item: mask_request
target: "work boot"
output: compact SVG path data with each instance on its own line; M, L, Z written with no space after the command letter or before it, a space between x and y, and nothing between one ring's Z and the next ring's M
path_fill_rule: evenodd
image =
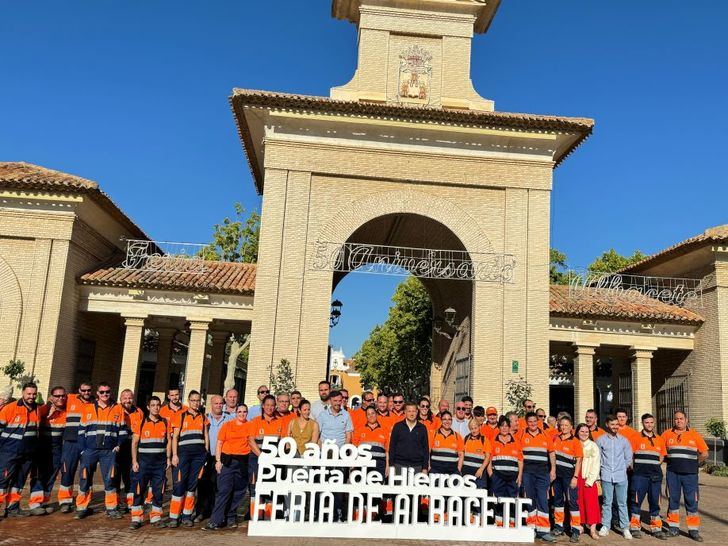
M676 528L672 528L671 526L667 532L667 537L670 538L674 538L679 536L679 530Z
M32 514L31 513L30 511L18 508L14 508L16 509L9 509L8 508L7 517L27 517Z
M30 515L33 516L42 516L47 515L45 508L41 507L36 507L30 510Z
M578 533L572 533L569 540L570 543L578 543L580 540L580 534Z
M636 539L641 539L642 537L642 532L639 530L631 530L630 532L633 538Z
M72 512L73 508L73 506L69 503L65 503L60 505L60 512L66 514Z
M194 527L194 523L191 519L187 518L181 520L181 526L189 528Z
M114 509L110 510L107 510L106 514L108 518L113 519L122 519L122 515L118 510Z
M652 536L657 539L662 540L667 540L668 537L666 532L662 530L652 532Z
M175 518L171 518L168 525L169 528L178 528L179 526L179 520Z
M136 521L132 521L129 526L129 529L132 530L137 530L142 526L141 522Z
M152 525L156 528L164 528L168 527L168 523L167 522L163 520L160 520L156 522Z
M90 509L85 509L87 510L77 510L74 516L74 519L78 519L79 520L84 519L90 515Z
M551 533L544 533L537 536L537 539L543 541L541 542L554 543L557 541Z
M226 522L226 527L229 528L237 528L238 526L238 525L235 519L231 519Z
M217 525L213 523L209 522L206 526L202 527L203 532L204 531L219 531L221 528Z
M557 537L561 536L565 533L564 532L563 528L559 526L555 526L552 530L551 532L552 536Z
M697 530L690 530L689 533L689 537L693 540L697 542L703 542L703 538L702 537Z
M53 506L45 506L44 509L46 514L49 515L55 512L55 507Z

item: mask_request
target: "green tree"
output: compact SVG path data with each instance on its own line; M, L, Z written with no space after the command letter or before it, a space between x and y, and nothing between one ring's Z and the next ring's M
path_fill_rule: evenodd
M588 266L588 270L593 273L612 273L620 270L630 265L647 258L647 255L643 254L640 250L635 250L631 256L624 256L620 254L613 249L610 249L597 258Z
M392 298L393 304L390 308L387 320L374 328L355 356L356 366L361 375L363 386L375 387L384 392L402 392L407 399L415 400L420 396L429 392L430 369L432 362L431 348L432 322L432 308L429 296L424 286L416 277L409 277L398 285Z
M524 402L532 396L532 386L523 377L519 376L517 379L509 379L506 383L506 399L510 406L512 411L516 411L521 418L525 415L524 406Z
M260 225L260 215L253 210L246 218L244 209L240 203L235 203L235 220L225 217L221 224L214 224L212 241L200 251L200 256L206 260L253 263L257 262Z
M295 377L290 362L286 359L281 359L280 363L276 368L272 375L271 386L275 394L288 393L296 389Z
M550 266L549 271L550 283L562 285L568 284L567 264L566 262L567 258L565 254L551 247L550 252Z

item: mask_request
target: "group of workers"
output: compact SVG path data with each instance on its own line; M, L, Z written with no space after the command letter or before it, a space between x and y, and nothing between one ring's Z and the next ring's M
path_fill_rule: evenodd
M238 510L247 491L251 494L250 512L266 517L265 506L254 506L257 460L264 442L292 436L301 455L309 442L369 444L378 466L373 470L387 476L389 469L413 468L417 472L472 475L478 487L487 488L495 497L526 497L532 501L527 521L541 541L553 542L558 535L568 534L571 542L578 542L584 527L597 537L588 497L596 498L599 480L603 496L600 536L605 536L612 525L612 503L617 502L618 521L614 525L628 538L642 536L641 508L646 496L650 516L648 527L655 539L678 535L680 498L684 498L689 536L700 542L698 508L698 464L708 456L703 438L688 426L684 412L674 412L674 426L658 436L653 415L641 416L642 430L630 428L626 410L606 418L604 428L599 427L597 413L591 409L577 427L567 413L551 419L530 400L525 400L521 413L508 412L501 416L495 407L474 406L471 396L457 401L451 414L449 401L440 400L435 414L430 399L424 396L416 403L405 402L404 396L363 392L360 406L348 408L348 392L332 390L329 381L319 383L319 401L307 402L299 392L271 394L267 386L258 387L258 405L238 404L236 390L211 398L209 411L205 412L200 392L190 391L183 405L178 388L168 389L165 402L153 395L143 409L136 406L132 390L122 390L116 403L109 383L81 384L76 393L68 394L63 387L53 387L47 404L36 405L37 385L24 384L20 399L0 406L0 506L4 517L38 516L52 513L51 493L60 474L57 498L60 511L82 519L90 515L93 477L100 466L106 516L117 520L130 511L132 530L141 527L147 505L150 524L159 527L191 527L209 516L205 531L236 527L243 517ZM659 516L663 461L667 463L666 481L669 500L666 531ZM28 481L30 491L27 510L20 507L21 494ZM170 481L169 519L163 518L163 501ZM496 512L496 525L513 525ZM629 494L631 519L626 521L625 500Z

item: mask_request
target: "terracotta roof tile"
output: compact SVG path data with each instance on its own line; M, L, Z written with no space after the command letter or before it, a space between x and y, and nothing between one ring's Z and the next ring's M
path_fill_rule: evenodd
M248 295L253 294L255 288L256 264L213 261L205 261L202 273L165 271L137 270L122 268L118 259L116 263L87 272L79 277L79 283L83 285L110 286L130 288L192 291L206 293L220 293Z
M109 196L100 189L98 183L78 176L24 162L0 162L0 187L29 191L38 190L56 192L81 192L87 194L113 217L122 224L137 238L148 239L148 237L141 228L134 223Z
M704 322L703 317L688 309L667 304L655 299L639 294L632 294L629 298L615 293L613 297L605 298L603 294L605 289L589 289L579 288L580 293L578 298L569 297L569 287L561 285L550 285L550 314L554 316L581 317L611 319L640 320L698 325Z
M707 243L711 243L728 244L728 224L707 228L703 233L671 246L621 270L621 272L636 271L644 269L646 266L650 266L673 256L684 254L695 248Z

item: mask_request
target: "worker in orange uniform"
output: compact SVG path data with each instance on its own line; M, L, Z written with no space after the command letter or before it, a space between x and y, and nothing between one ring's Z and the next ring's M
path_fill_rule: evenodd
M405 420L405 406L404 395L401 393L395 393L392 398L393 402L393 407L390 411L391 418L390 422L391 424L390 428L394 426L398 422Z
M142 526L144 498L147 491L151 486L152 496L152 505L149 517L150 523L159 529L168 526L162 519L162 510L165 479L166 471L171 467L171 443L169 439L170 424L160 416L162 402L157 396L152 396L147 404L148 416L132 420L132 430L133 434L131 445L132 471L135 477L131 515L130 530L138 529Z
M428 436L432 437L437 429L439 429L441 425L441 421L438 417L434 416L431 410L431 403L428 397L421 397L418 402L418 421L424 425L428 432Z
M255 506L255 483L257 478L258 464L258 459L264 442L272 448L276 448L279 440L283 434L282 420L275 414L275 398L271 395L266 395L261 403L262 414L251 421L249 427L250 436L249 440L251 452L248 458L248 474L250 482L250 498L251 496L250 509L252 515L256 509L262 509L265 511L267 505L264 501L261 506Z
M237 407L235 419L223 423L217 437L217 444L214 450L216 459L215 468L218 474L217 481L217 491L212 514L208 523L202 530L214 531L225 527L232 528L237 527L236 518L238 507L244 496L248 485L248 466L251 449L251 422L247 422L248 408L244 403ZM252 422L265 418L267 406L269 419L273 414L270 410L274 402L272 396L266 396L261 405L262 415Z
M588 409L585 415L585 422L588 427L591 434L592 440L595 441L601 436L607 432L605 430L598 426L598 416L597 412L593 409Z
M394 415L389 408L389 403L390 397L385 394L380 393L376 399L377 420L382 427L391 431L391 430L395 423ZM352 421L354 428L357 428L365 423L356 424L358 423ZM365 418L364 422L366 422Z
M7 515L11 517L23 517L29 515L29 511L20 508L21 493L32 466L37 445L39 426L39 412L35 401L37 394L37 385L30 382L23 385L21 399L16 402L10 402L0 410L0 507L4 501L7 505Z
M62 461L63 436L66 420L66 403L67 397L66 390L60 386L56 386L51 391L49 403L39 408L40 431L39 442L39 448L36 454L36 470L31 480L29 507L32 515L45 515L53 512L53 508L49 506L51 498L51 493L57 476L60 470Z
M66 421L63 433L63 439L60 486L58 493L58 497L61 513L70 513L73 508L73 489L77 470L79 465L81 452L83 448L83 438L79 438L80 423L84 405L94 402L92 384L83 381L79 386L77 394L68 394L66 404Z
M655 433L655 417L650 414L644 414L641 418L643 429L635 439L631 442L633 454L633 471L631 485L631 510L630 533L633 538L641 538L641 507L644 500L647 495L650 514L650 528L654 537L663 540L667 539L667 534L663 532L659 512L660 488L663 477L661 464L665 455L665 448L664 441Z
M361 399L361 403L359 407L354 409L349 409L349 415L354 429L360 428L367 422L366 415L366 411L368 407L375 407L375 397L371 391L363 391Z
M488 468L488 472L490 485L489 490L495 497L517 498L522 479L524 463L520 442L510 433L510 423L508 418L501 416L498 421L498 433L491 443L491 458ZM496 525L504 525L502 513L502 506L498 506L496 510ZM515 524L515 518L511 516L511 521Z
M290 408L290 395L285 392L276 394L276 412L279 418L281 418L283 422L283 430L287 432L289 423L298 416Z
M378 422L378 414L375 407L373 405L366 407L366 424L354 428L352 435L352 443L356 446L365 445L369 445L372 456L376 463L376 467L370 470L379 474L382 478L383 482L388 473L389 467L389 461L388 456L390 431ZM380 517L389 515L392 511L392 500L389 498L383 498L380 503L379 510Z
M197 486L206 461L209 444L207 420L204 414L200 411L201 405L201 394L195 390L191 390L188 395L188 403L187 408L176 416L172 424L173 433L172 446L173 492L169 510L170 522L168 526L174 528L180 525L187 527L194 527L193 515L195 510Z
M639 433L635 429L628 425L629 419L627 411L623 408L618 408L615 413L617 419L619 430L619 434L627 438L630 444L639 437Z
M583 455L582 442L573 435L573 422L569 416L562 416L559 422L560 433L554 438L553 445L556 467L556 477L553 483L554 527L552 531L553 536L564 535L565 505L568 500L571 531L570 539L571 543L579 542L581 530L581 518L578 500L578 478L580 474Z
M131 509L133 503L135 476L132 470L131 445L131 433L134 422L141 420L144 416L143 411L134 404L134 392L129 389L124 389L119 396L119 402L124 411L124 416L127 428L130 432L120 447L119 453L117 455L117 462L118 472L116 473L115 482L117 490L121 492L121 486L123 481L125 495L120 497L122 500L119 507L122 512L126 511Z
M120 405L112 401L110 384L103 382L97 386L97 402L84 405L79 434L83 447L81 459L81 473L79 481L79 492L76 502L76 519L83 519L90 514L89 504L92 496L93 477L96 467L100 464L104 484L106 513L109 518L118 519L122 517L118 509L118 496L114 481L114 476L117 469L116 458L120 446L128 435L123 409Z
M170 387L167 392L167 400L164 402L160 411L160 416L166 420L168 424L173 424L177 416L187 409L185 405L181 403L180 391L178 387ZM170 430L170 439L173 431Z
M492 406L488 406L485 411L485 416L486 420L481 427L480 433L492 443L499 432L498 420L498 410Z
M459 474L462 467L464 455L464 446L463 437L452 429L453 418L449 412L445 411L440 414L441 426L430 438L430 473L450 475Z
M535 412L529 412L526 416L527 427L518 438L521 444L524 462L523 477L523 486L525 493L525 497L533 500L527 523L535 528L536 538L546 542L556 542L555 538L550 533L548 494L550 483L556 479L554 446L551 438L538 427L539 420Z
M690 538L698 542L704 541L700 534L700 517L698 513L698 499L699 495L698 474L698 466L707 458L708 452L707 445L701 435L689 427L686 415L683 411L675 411L673 418L673 428L664 432L662 438L665 444L667 457L667 473L666 480L669 493L669 502L667 520L669 528L668 533L669 537L679 536L679 506L681 494L684 498L686 510L686 520Z

